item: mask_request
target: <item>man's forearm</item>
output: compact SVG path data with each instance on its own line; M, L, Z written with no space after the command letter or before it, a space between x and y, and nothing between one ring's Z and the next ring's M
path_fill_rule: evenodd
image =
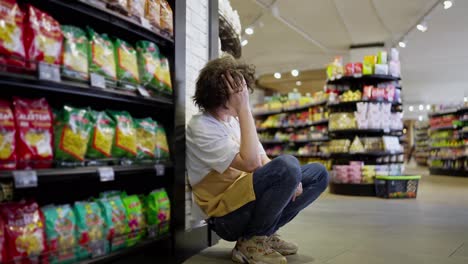
M259 142L255 125L249 106L241 110L238 114L241 131L241 137L240 154L243 160L249 163L254 164L261 167L261 164L257 164L258 162L258 155L259 151L258 142Z

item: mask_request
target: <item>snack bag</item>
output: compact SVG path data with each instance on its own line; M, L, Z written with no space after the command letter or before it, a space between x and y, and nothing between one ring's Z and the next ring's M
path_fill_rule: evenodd
M91 110L90 112L91 120L93 125L89 142L87 150L86 157L93 159L110 158L112 153L112 146L114 139L116 127L115 121L105 112L99 112Z
M142 239L145 233L146 229L146 221L145 217L143 213L143 207L142 203L137 195L132 195L128 196L124 195L122 197L122 201L124 205L126 212L130 231L127 242L127 246L132 246Z
M156 91L159 87L159 79L157 74L160 72L156 70L160 68L159 49L157 45L151 42L147 41L139 41L136 45L137 49L138 63L141 81L142 85L146 86Z
M33 100L29 99L24 99L15 97L13 102L16 128L16 136L18 168L25 168L29 167L38 168L47 168L51 166L53 158L52 143L53 128L52 125L52 115L51 110L45 98L37 99Z
M146 210L147 222L148 226L152 227L156 226L160 235L169 232L170 224L170 201L165 190L162 189L152 191L147 197L146 200Z
M4 100L0 100L0 169L16 169L16 161L15 142L16 144L15 133L16 133L13 113L10 107L10 103Z
M74 79L83 80L89 80L88 63L88 51L89 45L85 30L72 26L65 25L61 27L64 35L63 47L64 49L62 57L62 63L63 67L62 74L67 77Z
M62 51L63 36L60 25L54 18L30 5L27 5L27 12L25 22L25 36L24 40L27 60L42 62L59 65L60 63ZM36 68L33 65L32 68Z
M78 260L86 259L90 257L92 253L92 245L102 240L105 244L105 251L108 252L109 250L109 244L106 235L110 233L110 230L113 230L113 226L106 225L102 214L100 206L95 202L75 202L73 209L75 216L76 216L77 234L79 246L79 250L77 250L77 256Z
M145 13L145 17L150 23L152 25L157 28L161 28L161 22L160 24L161 18L160 20L161 14L161 7L160 0L147 0L146 3Z
M117 66L117 76L118 80L128 82L135 84L138 84L140 79L139 77L137 59L136 55L136 51L131 45L124 41L116 38L115 43L115 51Z
M109 227L113 227L108 230L107 237L111 242L111 251L115 251L126 247L126 236L130 231L127 217L125 209L122 200L119 196L111 196L113 197L102 198L97 201L101 209L105 223Z
M88 59L89 57L89 72L99 74L107 78L112 80L116 80L117 76L116 69L116 65L114 53L114 47L110 39L107 34L98 34L92 29L88 27L89 41L90 43Z
M165 31L172 37L173 35L173 12L169 4L166 0L160 0L161 9L160 7L161 14L160 17L161 29Z
M116 133L113 146L112 147L112 156L118 158L134 158L137 153L137 143L136 132L134 123L133 119L128 112L124 111L119 112L117 111L109 111L110 114L116 123Z
M48 259L50 264L55 264L59 263L63 264L68 263L74 263L76 260L75 250L78 242L76 236L76 219L72 208L68 205L64 205L62 206L51 206L43 207L42 210L44 217L46 237L47 239L47 247L49 255Z
M134 16L138 18L144 17L145 11L146 0L128 0L128 11L131 16Z
M160 88L163 92L171 94L173 93L172 86L170 70L169 63L168 59L162 55L161 54L161 58L159 66L156 70L156 76L158 76L159 80L159 84Z
M150 118L143 119L135 119L136 132L137 136L137 159L152 159L155 157L157 137L156 134L156 130L158 125L155 121Z
M91 121L89 112L85 109L79 109L68 106L64 106L57 119L58 120L55 127L55 156L57 160L80 161L84 160L93 125Z
M23 40L23 14L15 0L0 0L0 65L9 65L21 67L24 67L25 51Z
M128 2L132 0L107 0L105 1L112 5L111 6L117 9L124 11L128 11Z
M0 208L0 212L5 228L5 243L6 259L4 259L4 263L20 259L22 260L14 263L28 264L31 263L39 263L39 256L45 252L46 246L43 217L36 202L22 202L20 203L13 203L3 204Z
M156 145L155 158L157 159L164 160L168 160L170 157L169 149L165 130L163 126L159 124L158 125L156 129Z

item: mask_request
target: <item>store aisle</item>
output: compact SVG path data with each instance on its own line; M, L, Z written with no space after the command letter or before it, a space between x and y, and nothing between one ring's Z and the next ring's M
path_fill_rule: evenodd
M279 232L284 238L298 242L300 246L299 255L288 257L290 264L316 263L339 264L391 264L413 264L417 263L432 264L468 264L468 179L427 175L427 169L408 168L408 173L419 173L423 175L418 200L386 200L374 198L346 197L327 194L322 197L312 206L307 209L290 224ZM214 264L231 263L229 255L234 244L223 241L216 246L205 251L185 262L187 264Z

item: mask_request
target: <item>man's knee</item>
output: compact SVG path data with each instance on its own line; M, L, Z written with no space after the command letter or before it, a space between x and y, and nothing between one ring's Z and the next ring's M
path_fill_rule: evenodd
M329 181L329 174L326 168L323 164L318 164L318 165L317 169L319 170L319 174L320 176L318 177L319 187L322 192L328 187Z
M282 155L270 161L273 162L278 168L278 172L282 172L277 174L283 182L284 181L290 183L295 186L297 186L302 179L301 174L301 170L299 162L296 157L295 157L291 155Z

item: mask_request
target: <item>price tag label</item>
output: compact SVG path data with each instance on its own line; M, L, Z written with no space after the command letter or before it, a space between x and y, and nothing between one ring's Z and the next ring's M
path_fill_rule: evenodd
M141 22L142 26L146 28L151 30L152 28L152 27L149 21L145 18L141 18Z
M138 88L139 93L143 96L146 97L150 97L150 95L146 88L142 87L144 86L139 85Z
M165 172L165 166L161 164L156 164L155 166L156 176L164 176Z
M40 62L38 66L39 79L41 80L45 80L50 81L59 82L61 81L60 70L59 66L46 63Z
M114 171L112 167L100 167L99 169L98 167L98 172L100 179L101 182L105 182L114 181L115 176Z
M99 241L94 241L90 242L89 247L91 251L91 257L94 258L100 257L106 254L106 241L104 240L97 240Z
M104 76L95 73L91 73L90 78L92 88L93 87L104 89L106 88L106 81L104 77Z
M15 184L15 188L21 189L22 188L28 188L37 187L38 183L38 180L36 171L30 170L23 170L21 171L13 171L14 180Z

